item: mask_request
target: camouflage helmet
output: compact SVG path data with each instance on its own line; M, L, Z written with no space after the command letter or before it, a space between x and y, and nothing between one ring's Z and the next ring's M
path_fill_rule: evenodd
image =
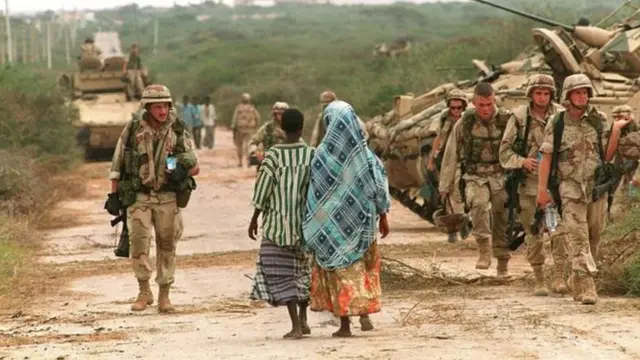
M289 105L285 102L275 102L272 107L272 110L285 110L289 109Z
M462 90L455 88L451 90L446 94L445 98L447 105L448 105L451 100L459 100L463 101L464 105L468 105L468 99L466 95Z
M593 86L591 81L587 75L583 74L574 74L566 77L563 84L562 99L560 100L564 101L567 100L569 93L574 90L584 88L588 89L589 97L593 97Z
M147 85L142 94L141 102L141 106L144 107L148 104L157 103L168 103L172 105L173 103L169 89L165 85L157 84Z
M527 97L531 97L532 91L536 88L542 88L547 89L551 91L551 98L555 98L556 91L554 78L552 76L544 74L537 74L530 77L528 83L527 82L526 95Z
M243 93L241 97L243 101L250 101L251 99L251 97L249 93Z
M624 113L628 113L629 116L633 111L633 109L628 105L620 105L613 108L612 113L613 116L618 116L623 114Z

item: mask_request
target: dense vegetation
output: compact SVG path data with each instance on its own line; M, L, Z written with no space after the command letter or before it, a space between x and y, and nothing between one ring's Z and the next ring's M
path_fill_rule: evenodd
M97 23L86 28L80 39L97 29L120 31L123 48L134 42L141 43L144 59L158 81L166 83L178 98L185 94L200 96L207 94L212 95L222 115L221 120L227 122L241 92L251 92L255 102L265 114L274 101L282 100L304 109L308 116L318 112L318 94L326 88L331 88L342 98L352 103L364 118L390 108L392 96L405 92L420 93L443 81L476 75L469 61L474 58L485 59L494 64L510 60L532 43L530 29L535 23L487 6L475 3L437 3L417 5L402 3L386 6L283 5L268 8L252 7L234 9L209 2L199 5L167 9L139 8L134 5L97 13ZM599 20L618 5L613 2L591 2L579 0L543 3L530 0L500 2L572 25L583 15ZM373 57L374 44L392 41L399 36L407 36L415 42L410 55L393 60ZM152 56L154 20L157 16L159 27L159 43L157 56Z

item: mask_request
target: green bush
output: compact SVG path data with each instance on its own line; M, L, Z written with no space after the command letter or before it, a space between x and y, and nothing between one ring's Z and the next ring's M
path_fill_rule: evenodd
M79 151L76 144L75 131L71 124L77 116L77 111L69 105L67 100L57 88L53 76L40 74L21 68L5 68L0 76L0 116L3 120L0 124L0 150L5 150L12 155L21 155L33 158L51 170L56 171L55 167L66 167L78 158Z

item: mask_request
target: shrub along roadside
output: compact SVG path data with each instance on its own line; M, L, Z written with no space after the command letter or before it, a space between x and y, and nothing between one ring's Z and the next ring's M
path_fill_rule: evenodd
M74 164L81 159L81 153L77 147L72 121L77 113L63 95L56 88L54 75L34 73L22 67L0 69L0 72L0 156L0 296L6 295L18 278L22 267L31 260L38 246L37 229L39 220L58 199L51 196L56 185L56 181L51 181L52 176L69 169Z

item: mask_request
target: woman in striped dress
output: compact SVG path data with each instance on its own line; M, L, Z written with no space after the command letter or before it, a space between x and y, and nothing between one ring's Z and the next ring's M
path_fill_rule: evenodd
M311 285L311 310L316 311L329 311L340 318L341 328L332 335L338 337L351 337L349 316L361 316L368 320L366 315L380 311L380 272L381 260L376 241L377 223L383 239L390 232L387 218L390 202L387 179L381 162L368 147L357 116L350 105L341 101L333 101L324 110L323 117L326 133L316 150L312 163L303 229L306 250L314 255Z
M292 322L292 330L283 336L287 339L300 339L303 335L310 334L306 313L309 297L310 269L308 257L302 249L302 220L309 180L310 164L315 150L301 140L304 118L302 113L295 109L288 109L283 113L281 126L287 138L284 143L272 146L266 153L260 168L255 187L252 203L255 209L248 231L249 237L255 240L258 229L258 217L262 212L262 239L251 296L252 299L263 300L274 306L286 305Z

